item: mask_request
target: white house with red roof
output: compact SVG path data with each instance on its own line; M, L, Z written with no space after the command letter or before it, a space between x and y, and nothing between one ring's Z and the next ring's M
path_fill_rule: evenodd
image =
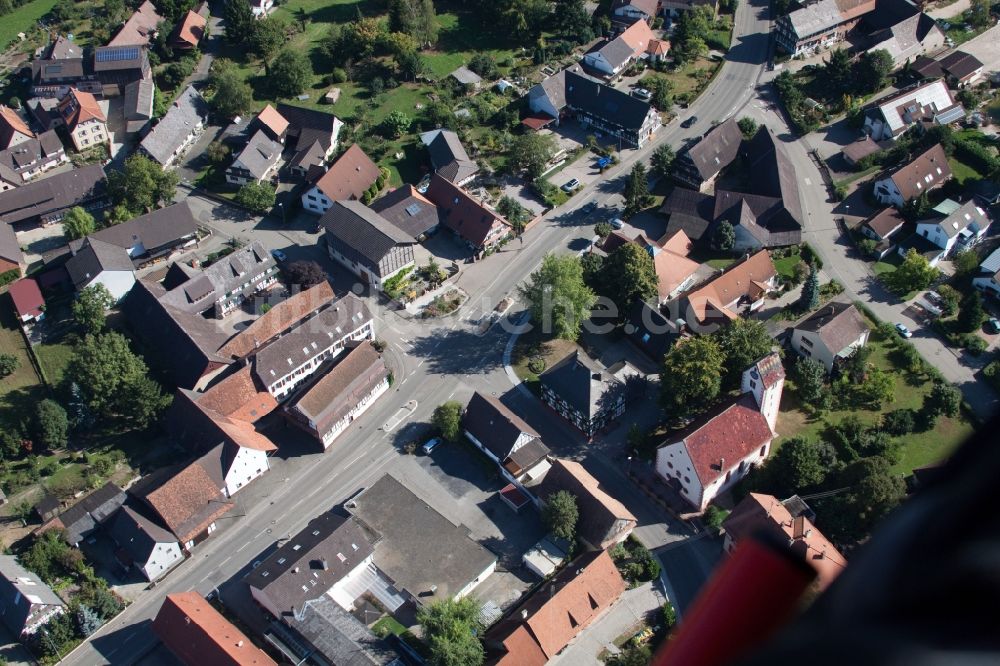
M45 302L37 282L32 278L23 278L10 285L9 292L12 299L16 313L20 322L26 324L44 319Z
M755 363L743 373L740 397L692 424L688 429L674 436L657 450L656 471L699 511L703 511L714 498L744 477L754 466L762 464L769 454L775 430L785 375L779 354L773 353Z

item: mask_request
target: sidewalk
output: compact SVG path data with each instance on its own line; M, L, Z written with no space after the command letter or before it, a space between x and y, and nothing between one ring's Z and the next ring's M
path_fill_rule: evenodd
M606 648L613 653L618 652L618 648L613 644L614 640L648 618L654 624L661 620L660 611L664 600L651 583L646 583L638 587L625 591L617 603L604 615L578 635L562 652L549 662L550 665L564 664L568 666L596 663L596 656Z

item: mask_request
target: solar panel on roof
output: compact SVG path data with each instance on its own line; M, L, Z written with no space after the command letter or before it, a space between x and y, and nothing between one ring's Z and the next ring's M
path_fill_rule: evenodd
M420 204L416 203L412 203L406 207L405 211L411 216L415 216L420 212L421 208Z
M95 57L97 62L112 62L138 59L140 48L134 47L126 47L103 49L96 52Z

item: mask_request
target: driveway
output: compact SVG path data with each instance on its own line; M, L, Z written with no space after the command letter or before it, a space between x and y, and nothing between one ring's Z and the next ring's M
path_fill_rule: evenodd
M993 72L1000 70L1000 23L972 39L958 46L957 48L978 58L984 65L984 77L988 77ZM958 4L967 3L967 0L959 0Z

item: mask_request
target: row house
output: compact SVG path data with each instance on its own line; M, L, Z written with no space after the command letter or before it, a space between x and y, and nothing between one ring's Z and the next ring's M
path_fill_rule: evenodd
M475 391L462 416L461 423L463 432L468 439L499 467L502 474L512 483L521 487L544 476L550 467L548 459L550 451L542 441L539 434L495 397Z
M874 196L879 202L900 208L910 201L944 184L953 175L946 155L941 145L935 144L906 164L895 169L891 174L874 182Z
M157 582L184 560L185 556L177 537L145 514L145 510L137 505L126 504L117 511L109 523L108 534L117 546L115 556L119 565L126 571L134 571L150 582Z
M357 201L335 201L319 221L325 230L325 239L330 258L341 264L375 289L382 289L385 283L402 271L412 269L414 265L414 247L417 243L415 239L394 225L370 208Z
M0 193L18 187L47 171L69 161L62 143L55 131L47 130L37 136L0 152Z
M189 86L174 102L166 113L140 143L142 152L165 168L173 166L180 155L191 145L204 129L204 124L207 118L208 107L203 97L193 86Z
M316 178L311 187L307 185L301 199L303 207L308 211L318 214L323 214L337 201L360 200L365 193L374 185L381 175L379 168L357 144L352 144L327 170L313 169Z

